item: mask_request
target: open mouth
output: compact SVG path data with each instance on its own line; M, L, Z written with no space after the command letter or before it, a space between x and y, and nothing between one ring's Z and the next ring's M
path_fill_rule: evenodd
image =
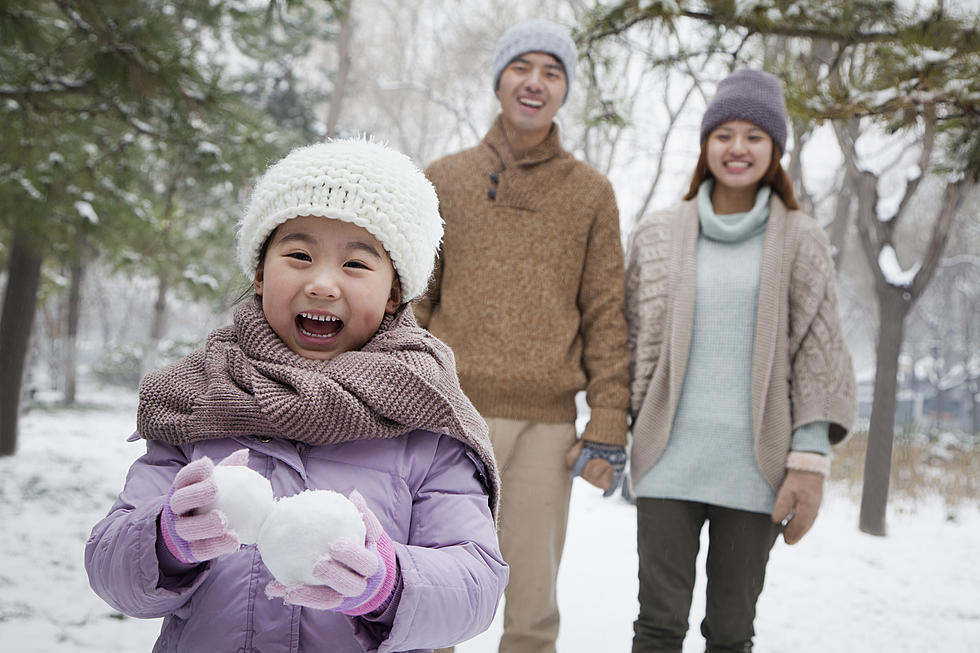
M742 170L748 168L750 164L745 161L730 161L725 164L728 168L739 170Z
M538 109L542 107L544 103L543 101L535 99L524 97L517 99L521 105L531 108Z
M339 333L343 327L343 321L334 316L308 313L300 313L296 318L296 323L298 328L303 335L313 338L329 338Z

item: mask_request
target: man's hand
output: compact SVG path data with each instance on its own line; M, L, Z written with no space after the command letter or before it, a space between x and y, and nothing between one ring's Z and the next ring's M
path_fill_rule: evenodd
M603 497L609 497L614 493L621 483L626 460L626 454L625 447L579 439L568 452L566 459L572 477L580 476L588 482L604 491Z

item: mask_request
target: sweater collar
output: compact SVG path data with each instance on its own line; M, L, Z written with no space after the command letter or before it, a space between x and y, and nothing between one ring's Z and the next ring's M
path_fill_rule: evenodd
M714 211L711 198L714 179L707 179L700 185L698 193L698 212L702 233L710 239L725 242L738 242L762 233L768 220L770 209L771 188L766 184L758 189L754 206L748 212L722 215L717 215Z
M553 122L548 135L543 141L531 149L522 157L518 159L513 156L507 141L502 122L502 114L498 116L484 138L484 142L495 152L505 168L517 166L529 166L538 164L563 154L564 150L561 145L558 125Z

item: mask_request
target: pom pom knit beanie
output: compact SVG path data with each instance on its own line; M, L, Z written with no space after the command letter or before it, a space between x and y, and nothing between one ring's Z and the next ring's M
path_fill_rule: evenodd
M723 123L732 120L743 120L753 123L765 131L779 148L781 153L785 152L787 133L787 112L781 83L778 78L766 72L748 69L743 69L732 74L719 83L716 94L708 106L702 119L700 131L700 139L702 144L712 130Z
M497 44L493 64L493 90L497 91L501 74L506 66L517 56L530 52L544 52L553 56L562 64L567 79L566 98L574 80L577 60L577 51L574 43L569 35L564 29L553 23L545 20L533 20L513 26L502 35Z
M265 172L255 187L238 230L238 261L247 275L254 275L262 246L277 226L295 217L310 215L341 220L364 228L376 238L387 251L400 281L403 303L421 297L426 289L443 232L443 223L439 213L437 195L431 183L407 156L378 143L360 139L325 142L295 149Z

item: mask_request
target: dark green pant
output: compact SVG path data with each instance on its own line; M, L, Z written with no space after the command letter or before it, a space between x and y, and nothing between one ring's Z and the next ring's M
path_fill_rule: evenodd
M687 501L639 498L637 502L639 571L639 615L634 624L633 653L681 653L683 640L687 631L702 525L709 521L709 541L706 568L707 581L705 618L700 626L706 640L708 653L751 652L756 603L761 592L770 551L781 527L771 522L769 515L744 511Z

